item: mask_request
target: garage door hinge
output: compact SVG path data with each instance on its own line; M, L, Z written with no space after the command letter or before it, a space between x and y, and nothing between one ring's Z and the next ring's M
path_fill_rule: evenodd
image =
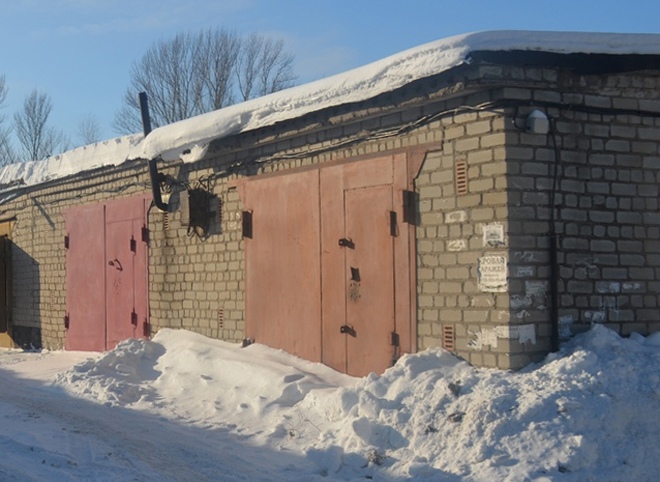
M398 236L398 228L397 215L396 211L390 211L390 235L394 237Z
M242 237L252 239L253 237L253 216L252 211L242 211Z
M131 314L131 324L137 327L138 323L138 316L134 309Z
M65 329L69 329L70 323L70 318L68 314L64 316L64 323Z
M148 244L149 242L149 231L148 227L144 226L143 226L141 230L141 241Z
M64 238L64 245L65 249L69 249L70 239L69 235L66 235Z
M130 245L130 251L134 253L136 253L137 249L137 245L136 240L132 237L131 236Z
M415 192L408 190L403 190L403 222L414 225L416 224L416 206L417 196Z
M400 341L399 334L395 332L391 332L391 344L393 347L392 353L391 366L395 365L400 357Z

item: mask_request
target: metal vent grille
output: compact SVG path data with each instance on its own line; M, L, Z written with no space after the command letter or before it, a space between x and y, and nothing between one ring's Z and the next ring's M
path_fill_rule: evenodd
M163 229L166 231L170 229L170 221L169 212L165 212L164 214L163 212Z
M218 199L217 210L217 215L218 225L222 230L223 220L223 204L222 200Z
M458 160L455 164L455 186L457 195L464 195L468 193L467 161L463 160Z
M442 345L444 349L451 351L455 350L455 329L454 325L443 325L442 330Z
M217 318L218 328L220 329L224 328L224 309L220 308L217 311Z

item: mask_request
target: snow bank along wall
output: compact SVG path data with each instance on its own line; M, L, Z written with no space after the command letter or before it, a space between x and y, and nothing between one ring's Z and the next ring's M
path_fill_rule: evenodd
M660 75L658 57L528 53L476 53L472 62L363 102L331 108L272 126L215 140L201 162L161 164L162 171L172 177L170 209L166 214L152 207L148 213L148 320L131 320L138 336L166 327L183 328L236 343L250 337L356 374L380 370L403 353L441 344L476 365L517 369L548 354L556 340L598 322L623 333L657 331L660 327L660 212L658 208L660 165ZM92 204L149 192L146 161L136 161L25 190L0 206L1 219L11 224L13 279L11 329L15 342L58 349L66 344L68 303L76 303L76 293L67 292L66 229L62 212L73 206ZM540 110L553 119L549 133L528 133L525 120L533 110ZM366 252L359 241L382 225L388 232L369 240ZM551 223L557 232L556 270L552 269ZM205 228L191 229L191 218L209 221ZM208 217L191 207L201 198ZM382 257L379 264L365 258L370 250ZM211 193L212 197L189 195L188 188ZM558 327L552 321L553 297L556 301ZM110 260L96 270L102 278Z

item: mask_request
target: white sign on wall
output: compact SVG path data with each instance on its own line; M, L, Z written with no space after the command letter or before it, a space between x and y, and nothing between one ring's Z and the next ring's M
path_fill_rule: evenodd
M491 223L483 226L483 245L490 247L500 247L505 245L504 226L500 223Z
M505 256L493 255L490 255L479 258L478 263L478 286L481 291L488 292L506 292L508 285L507 281L508 277L507 259Z

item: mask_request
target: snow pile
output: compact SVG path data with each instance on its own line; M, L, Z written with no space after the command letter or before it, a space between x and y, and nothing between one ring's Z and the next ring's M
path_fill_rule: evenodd
M657 448L660 444L660 334L625 339L597 325L589 332L576 338L541 364L516 373L474 368L440 348L406 356L381 376L371 375L361 379L349 377L317 364L257 344L244 348L184 331L161 330L152 341L129 340L99 359L82 363L57 378L57 385L75 395L153 413L204 429L221 428L258 446L302 454L317 467L310 476L344 480L365 476L378 480L413 478L420 480L552 480L556 478L578 481L654 480L660 469Z
M433 470L481 480L504 480L513 475L516 480L567 473L575 480L652 480L660 465L653 453L660 439L660 333L649 339L624 340L602 327L595 327L591 332L566 346L561 355L522 374L473 369L440 349L406 357L381 377L368 377L347 397L356 401L334 417L335 424L329 432L343 446L358 451L370 450L382 454L384 466L389 467L399 476L433 475Z
M194 162L202 158L211 140L269 126L328 108L366 100L401 87L411 82L441 73L459 65L470 62L470 53L480 51L506 51L519 50L561 53L588 53L618 55L638 54L643 55L660 55L660 34L622 34L573 32L487 31L454 36L413 48L362 67L326 78L155 129L144 140L141 134L119 138L79 148L45 160L9 166L0 170L0 186L20 180L28 186L102 166L117 165L132 159L147 159L180 160Z
M165 352L162 345L146 340L129 339L119 343L115 349L106 353L98 359L89 359L56 377L55 382L60 385L71 387L76 387L77 394L110 405L126 405L143 400L153 401L153 390L146 382L157 379L160 374L154 368L157 359Z

